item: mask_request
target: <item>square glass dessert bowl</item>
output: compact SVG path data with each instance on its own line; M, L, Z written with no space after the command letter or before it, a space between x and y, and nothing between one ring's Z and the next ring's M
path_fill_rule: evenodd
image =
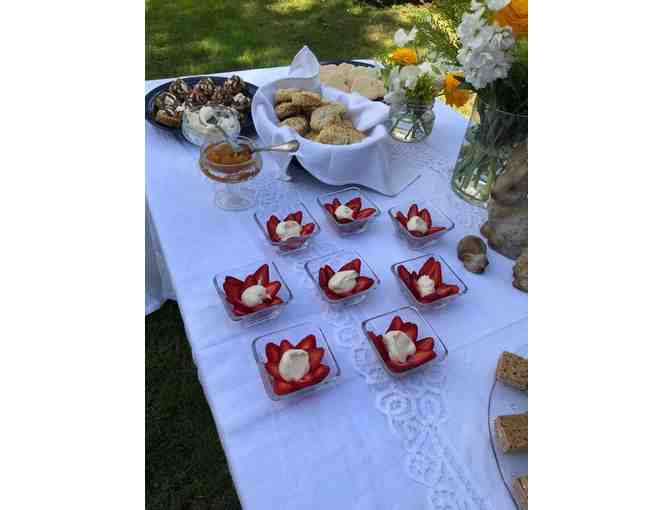
M306 322L260 336L252 341L252 351L265 391L271 400L278 401L293 398L325 388L338 381L341 371L339 365L321 328L316 323ZM302 377L297 380L285 380L282 376L293 372L297 378L303 373ZM284 354L289 350L291 354Z
M360 303L380 285L380 280L374 271L355 250L341 250L336 252L307 261L304 266L306 271L316 287L321 297L328 303L337 309Z
M434 200L419 200L393 207L387 211L399 235L406 240L410 248L415 250L424 248L437 242L441 237L454 228L455 224L439 206Z
M293 298L292 293L274 262L255 261L241 266L226 269L213 277L213 283L217 292L221 299L229 319L240 324L244 327L249 327L278 317Z
M387 373L394 377L402 377L423 368L443 360L447 355L447 348L438 334L420 314L417 309L407 306L368 319L362 322L362 329L372 348L381 362ZM387 345L392 345L396 352L391 355ZM401 355L406 357L404 361L399 361L394 358ZM413 347L409 349L411 342Z
M380 215L380 210L376 204L358 187L350 187L321 195L316 198L318 204L329 221L332 224L339 234L345 236L363 232L371 221ZM343 219L339 218L341 215Z
M276 207L257 210L254 214L255 221L268 243L275 247L278 253L285 254L307 248L312 238L320 233L320 227L303 202L294 202L286 205L280 205Z
M439 254L429 254L402 261L392 265L391 269L403 291L411 302L419 308L428 310L440 308L451 302L468 291L468 287L452 268Z

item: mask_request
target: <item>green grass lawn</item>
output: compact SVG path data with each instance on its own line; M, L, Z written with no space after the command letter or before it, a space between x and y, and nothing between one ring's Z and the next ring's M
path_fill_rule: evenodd
M146 0L146 79L192 74L204 74L249 68L287 65L302 46L307 43L321 60L373 57L392 47L392 34L400 25L410 29L414 15L422 11L422 7L404 4L380 10L352 0ZM210 412L199 384L177 305L171 302L146 318L146 508L150 510L190 510L239 509L240 505L227 468L226 461Z

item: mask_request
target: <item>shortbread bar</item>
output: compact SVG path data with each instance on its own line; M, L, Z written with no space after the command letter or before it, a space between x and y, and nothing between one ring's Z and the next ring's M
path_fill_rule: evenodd
M528 475L524 475L513 480L513 493L516 500L520 509L521 510L527 510L528 506Z
M528 359L506 351L501 354L497 365L496 374L497 380L505 384L526 392L528 388Z
M526 451L528 446L528 413L499 416L495 419L495 431L497 440L500 447L504 453L516 452L521 451Z

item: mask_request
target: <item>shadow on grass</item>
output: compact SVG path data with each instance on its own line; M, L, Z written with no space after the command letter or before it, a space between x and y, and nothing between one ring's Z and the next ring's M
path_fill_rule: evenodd
M240 510L240 504L227 468L226 459L208 406L199 383L177 304L170 300L163 307L146 318L146 405L145 429L146 467L146 510Z
M346 0L146 0L146 79L192 74L202 74L250 68L287 65L303 44L309 45L321 60L373 57L390 48L390 35L399 26L406 26L412 23L409 15L415 7L384 9L375 9L364 3Z

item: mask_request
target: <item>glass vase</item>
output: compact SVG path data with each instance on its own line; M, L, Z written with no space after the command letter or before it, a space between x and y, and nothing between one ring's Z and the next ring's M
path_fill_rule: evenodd
M477 97L455 166L452 178L452 189L463 200L480 207L486 207L490 196L491 189L497 176L502 173L514 147L527 139L528 119L527 115L509 113L491 107L484 101Z
M435 115L433 111L434 100L428 103L414 102L412 101L403 100L391 102L389 117L387 124L387 129L390 136L396 140L407 143L413 143L421 141L431 134L435 120Z

